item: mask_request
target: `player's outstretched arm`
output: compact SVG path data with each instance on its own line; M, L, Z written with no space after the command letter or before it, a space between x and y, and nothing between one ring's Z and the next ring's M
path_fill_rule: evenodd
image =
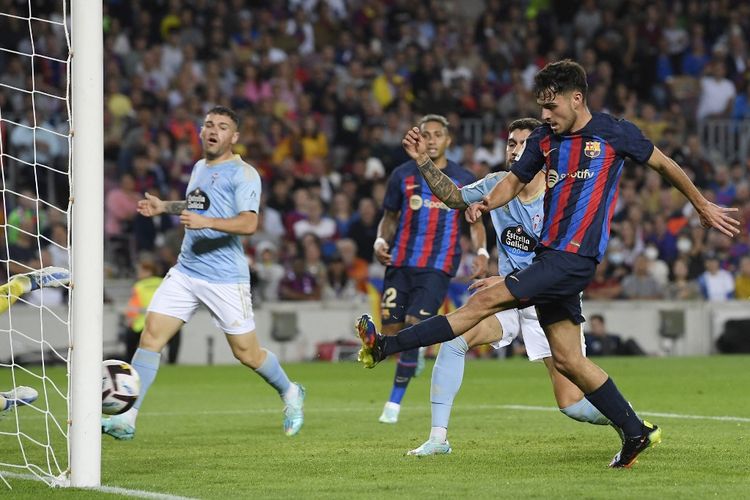
M145 199L138 201L137 212L142 215L148 217L159 215L163 213L168 213L174 215L179 215L182 211L186 209L187 204L185 200L177 201L163 201L159 198L148 193L144 193Z
M463 200L459 189L451 179L440 170L428 156L426 150L426 144L421 135L419 128L415 127L408 130L402 142L403 147L409 156L416 161L420 172L429 186L433 194L442 201L449 207L455 209L464 209L468 206Z
M676 162L662 153L659 148L655 147L647 162L648 166L665 178L685 196L695 208L700 218L703 227L713 227L725 234L732 237L739 233L740 222L729 214L739 209L721 207L707 200L700 192Z

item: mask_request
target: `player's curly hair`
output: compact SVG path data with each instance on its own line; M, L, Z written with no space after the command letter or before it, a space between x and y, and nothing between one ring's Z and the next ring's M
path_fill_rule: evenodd
M512 132L516 130L527 130L532 131L538 127L542 125L542 122L535 118L531 117L517 119L511 122L508 127L508 132Z
M238 130L240 127L240 121L239 117L235 111L225 106L217 105L210 109L207 114L215 114L229 117L235 124Z
M576 62L570 59L566 59L560 61L549 63L534 76L534 92L537 98L546 101L550 101L554 99L557 94L564 93L570 91L580 91L586 99L588 87L586 72L582 66Z

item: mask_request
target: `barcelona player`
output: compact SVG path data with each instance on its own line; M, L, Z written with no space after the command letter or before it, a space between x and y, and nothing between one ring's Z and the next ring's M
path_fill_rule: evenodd
M449 454L452 450L447 438L447 431L454 399L462 383L466 355L469 349L484 344L499 348L510 344L515 337L522 334L529 361L543 361L548 371L556 401L561 412L572 419L599 425L612 424L584 396L580 389L555 369L549 345L539 321L534 306L521 309L508 309L490 316L462 335L442 344L432 372L431 393L432 426L428 440L406 454L414 456ZM540 171L506 207L495 209L490 214L497 238L498 268L501 276L506 276L531 264L542 227L546 186L545 172ZM508 172L492 173L473 184L459 188L445 177L440 170L428 164L421 172L434 193L450 207L456 209L465 209L472 203L481 200ZM509 133L506 150L506 164L509 168L525 146L525 142L532 131L542 124L536 118L523 118L513 121L508 128ZM585 344L580 337L581 350L585 353Z
M384 213L378 228L378 236L374 244L375 256L386 268L382 298L381 311L384 335L395 333L406 325L413 325L436 314L445 298L451 277L455 274L461 255L459 243L460 229L460 213L450 209L433 194L419 172L416 163L412 160L396 168L390 177L383 203ZM438 170L460 186L471 184L475 179L469 172L445 157L445 151L451 142L448 120L443 116L431 114L420 119L418 130L425 145L425 152ZM401 403L410 380L414 377L418 366L419 348L403 351L398 359L392 390L378 421L392 424L397 422ZM483 224L475 224L471 227L473 243L480 254L476 260L475 275L485 273L489 256L485 247L486 237Z
M652 144L634 124L603 113L590 113L586 103L587 83L585 70L575 61L565 60L547 65L535 75L534 85L544 124L529 136L522 154L509 173L480 203L472 204L466 211L467 220L474 223L481 215L509 203L539 171L546 167L547 190L541 238L532 265L501 280L494 280L470 298L465 305L447 316L439 316L401 331L395 336L379 336L367 317L361 318L357 326L363 344L362 360L371 366L390 354L403 350L446 341L464 333L488 316L505 309L534 305L550 346L555 368L579 387L589 401L624 434L623 446L610 463L610 468L631 467L640 453L661 440L661 428L640 419L605 372L581 353L579 341L582 321L580 294L593 277L596 266L606 249L624 161L630 158L655 170L685 195L695 209L704 227L713 227L730 237L739 234L739 222L729 214L737 209L719 207L705 198L678 165ZM413 129L406 133L403 143L406 151L420 166L429 162L421 136Z

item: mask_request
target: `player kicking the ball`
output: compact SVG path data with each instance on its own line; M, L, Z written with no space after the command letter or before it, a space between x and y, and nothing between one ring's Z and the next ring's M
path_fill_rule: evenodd
M249 271L240 236L254 234L257 228L261 189L260 176L254 168L232 153L232 147L240 137L238 116L229 108L218 106L210 110L205 118L200 135L204 150L204 158L195 164L187 189L187 199L182 201L163 201L148 194L138 205L138 213L150 217L165 213L178 215L186 230L177 264L168 272L149 305L139 346L131 362L141 378L141 393L133 408L122 414L102 419L102 431L118 439L128 440L134 438L136 417L149 388L154 381L159 368L161 351L168 342L193 315L201 303L208 308L216 325L223 331L235 357L243 364L252 369L277 391L284 402L284 432L290 436L297 434L303 424L303 404L305 392L301 385L290 381L273 353L260 347L256 334L251 299Z
M534 306L521 309L509 309L488 317L467 332L442 345L433 369L431 390L432 428L428 440L416 449L409 451L407 455L422 456L451 453L451 447L447 439L447 429L454 399L462 383L466 353L472 348L486 343L498 348L509 345L516 336L522 333L529 360L544 362L549 374L558 406L563 413L574 420L600 425L612 424L584 396L581 390L556 370L552 361L549 344L539 323ZM505 208L493 210L490 215L497 235L498 264L501 277L530 265L540 235L543 218L543 200L546 189L544 172L539 172ZM473 184L460 188L429 163L421 172L434 194L452 209L464 209L483 198L508 173L504 172L493 173ZM510 124L506 152L507 163L509 167L523 149L526 139L535 128L541 126L541 122L533 118L515 120ZM479 288L487 286L492 282L488 279L477 283ZM585 345L581 337L581 348L585 355Z
M641 452L661 440L661 429L640 419L605 372L582 354L580 346L580 325L584 320L581 311L580 294L592 279L597 264L605 252L624 161L628 157L657 171L691 201L704 227L713 227L730 236L739 234L739 222L728 214L736 209L722 208L710 202L702 195L676 163L664 155L630 122L617 119L605 113L591 113L586 104L587 81L584 69L572 60L547 64L535 77L535 92L542 111L543 126L536 129L527 139L524 150L507 175L480 203L473 204L465 211L469 222L476 222L482 215L507 204L546 166L547 187L541 238L531 265L500 280L492 278L459 309L446 316L437 316L387 337L378 334L369 318L363 317L358 324L358 332L363 343L362 361L371 366L393 353L450 340L468 331L487 317L504 310L534 305L550 346L555 368L580 388L588 400L624 434L623 446L610 463L611 468L630 467ZM421 167L430 161L417 130L411 129L402 142Z

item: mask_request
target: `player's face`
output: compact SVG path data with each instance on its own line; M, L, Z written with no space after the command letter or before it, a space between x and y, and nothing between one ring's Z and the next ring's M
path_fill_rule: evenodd
M441 123L433 121L428 121L421 126L421 134L427 146L427 153L430 159L434 161L444 156L445 150L449 146L451 141L447 130Z
M232 119L224 115L214 114L210 114L206 116L200 135L202 141L205 157L210 160L217 158L222 156L231 150L232 145L236 143L239 136L236 125Z
M570 92L554 94L550 96L543 96L537 99L537 103L542 107L542 122L549 124L555 134L564 134L570 131L577 118L579 110L582 110L583 98L582 93L577 91L570 91Z
M515 129L510 132L507 142L506 149L506 166L510 169L511 164L518 160L524 148L526 140L532 131L527 129Z

